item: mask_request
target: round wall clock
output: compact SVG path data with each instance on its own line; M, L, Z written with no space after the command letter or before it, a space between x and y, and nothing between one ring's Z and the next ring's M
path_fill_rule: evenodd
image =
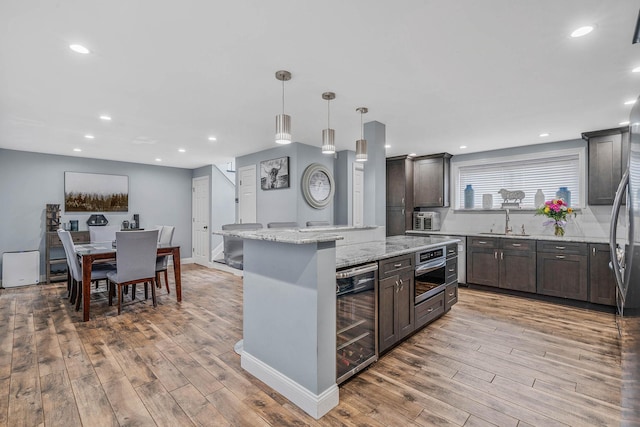
M332 174L327 167L318 163L313 163L305 169L302 179L302 189L304 197L308 204L314 208L319 209L325 208L332 201L334 194L334 182Z

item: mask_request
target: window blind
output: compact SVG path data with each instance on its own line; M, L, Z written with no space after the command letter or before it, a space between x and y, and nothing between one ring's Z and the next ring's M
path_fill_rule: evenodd
M580 207L582 202L580 198L580 181L579 176L580 166L578 153L550 158L527 159L527 160L489 164L463 166L459 167L459 176L456 201L458 209L464 209L464 191L467 185L471 185L474 190L474 208L483 208L483 194L491 194L493 199L492 208L500 208L503 201L502 196L497 192L501 189L512 191L524 190L525 196L520 205L521 208L536 208L534 200L538 188L545 194L545 201L555 197L559 187L567 187L571 194L571 206Z

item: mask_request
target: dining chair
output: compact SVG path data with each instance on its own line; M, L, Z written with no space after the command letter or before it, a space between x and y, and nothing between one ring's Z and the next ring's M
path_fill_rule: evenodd
M155 285L155 271L157 248L158 230L151 230L147 231L138 231L116 232L116 270L108 272L107 277L111 286L117 286L118 310L118 315L121 314L123 297L122 294L122 287L139 283L144 283L146 292L148 282L151 284L153 306L156 307L157 303ZM110 287L109 296L110 304L113 293Z
M105 226L89 226L90 241L91 243L102 242L112 242L116 240L116 232L120 230L120 227L107 225Z
M297 222L271 222L267 224L267 228L298 228L298 226Z
M329 226L331 225L329 221L307 221L306 224L307 227L322 226Z
M161 282L160 278L162 273L163 273L167 291L167 293L170 293L168 277L168 260L171 255L165 255L163 256L158 256L156 260L156 277L157 287L160 288L161 286ZM175 228L174 226L161 226L162 228L159 233L158 244L168 245L172 245L172 239L174 234Z
M243 270L243 239L239 237L229 236L223 236L223 248L225 264L233 268ZM262 224L258 223L245 223L241 224L226 224L221 226L222 230L258 230L263 228Z
M64 248L70 276L70 282L68 286L70 303L76 303L75 310L79 310L82 298L81 286L82 284L82 267L73 242L70 232L59 228L57 232ZM114 271L112 264L93 264L91 274L91 281L106 280L109 272Z

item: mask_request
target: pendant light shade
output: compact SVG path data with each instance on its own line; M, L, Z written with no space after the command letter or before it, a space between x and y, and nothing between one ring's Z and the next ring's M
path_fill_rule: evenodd
M367 142L363 136L363 114L366 114L368 112L368 108L364 107L360 107L355 110L360 113L361 117L361 138L356 141L356 151L355 162L366 162L368 157L367 154Z
M335 99L335 93L331 92L326 92L321 95L323 99L327 100L327 105L328 111L327 118L327 128L322 130L322 154L331 154L335 153L335 130L330 128L330 101Z
M276 115L276 125L275 142L279 144L290 144L292 140L291 133L291 116L284 114L284 82L291 79L291 73L285 70L279 70L275 75L278 80L282 81L282 114Z

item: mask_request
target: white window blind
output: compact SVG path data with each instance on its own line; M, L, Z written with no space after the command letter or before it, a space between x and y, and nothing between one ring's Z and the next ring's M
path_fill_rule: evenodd
M512 191L524 190L525 196L520 205L521 208L536 208L534 201L536 190L541 189L545 196L545 201L555 197L559 187L567 187L571 194L571 206L580 207L582 203L580 199L580 161L578 153L548 158L530 159L489 164L468 165L459 167L457 209L464 209L464 191L467 185L471 185L474 191L474 208L483 208L483 194L491 194L493 199L492 208L500 208L504 198L497 192L503 188Z

